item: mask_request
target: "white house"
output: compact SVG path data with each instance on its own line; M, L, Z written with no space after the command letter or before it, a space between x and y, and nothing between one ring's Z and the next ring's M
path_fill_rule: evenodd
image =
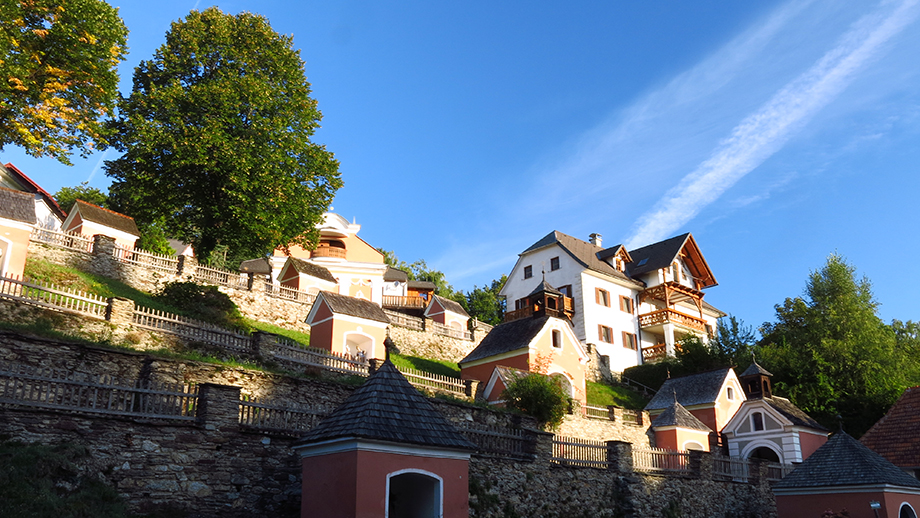
M599 234L592 234L589 243L554 230L521 253L501 293L507 300L506 321L527 316L532 309L525 306L527 297L543 279L566 295L565 310L570 313L575 332L582 343L596 346L599 354L609 356L611 370L618 372L643 362L656 361L675 351L675 346L682 337L693 334L706 340L715 329L717 319L725 314L703 301L703 290L718 284L692 236L688 233L630 251L621 245L604 249Z
M0 165L0 187L3 187L32 194L34 198L36 227L56 231L60 231L66 216L64 212L52 196L11 163Z

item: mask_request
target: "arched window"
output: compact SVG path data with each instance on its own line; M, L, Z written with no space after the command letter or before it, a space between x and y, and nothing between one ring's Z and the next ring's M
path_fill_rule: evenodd
M684 444L684 450L689 451L705 451L703 445L694 441L690 441Z
M760 431L764 430L763 414L759 412L756 412L751 415L752 429L755 431Z
M749 458L756 459L761 459L774 462L780 462L779 455L772 449L768 447L759 447L754 449L749 456Z
M387 478L388 489L387 493L386 518L437 518L442 516L443 498L442 480L438 476L431 473L413 470L390 473Z
M901 504L899 514L899 518L918 518L913 508L907 503L905 502Z

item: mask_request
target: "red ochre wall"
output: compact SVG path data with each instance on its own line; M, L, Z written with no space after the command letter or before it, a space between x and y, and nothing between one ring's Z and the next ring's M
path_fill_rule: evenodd
M468 498L468 460L436 458L366 451L350 451L303 459L303 469L302 518L381 518L385 516L387 496L387 475L400 470L414 469L436 474L442 479L442 511L444 518L465 518L469 517Z
M869 505L870 501L877 501L883 505L878 514L879 518L898 518L901 503L906 502L912 506L915 512L920 512L920 495L910 495L894 493L869 492L865 493L835 493L819 495L776 495L778 518L813 518L822 516L825 511L830 510L837 512L846 509L849 513L850 518L876 518L874 512Z
M721 430L717 427L716 408L705 408L703 409L699 409L689 410L692 415L693 415L709 428L713 430Z
M523 370L529 370L529 355L527 350L523 350L519 355L481 364L470 367L461 367L461 379L476 379L484 383L488 382L496 366L501 366L515 368Z
M817 435L803 432L799 432L800 446L803 460L807 459L809 456L821 446L827 442L827 435Z

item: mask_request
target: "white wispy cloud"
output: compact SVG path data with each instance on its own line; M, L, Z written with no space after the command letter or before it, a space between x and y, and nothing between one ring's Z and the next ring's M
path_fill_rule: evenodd
M742 120L716 148L711 155L664 195L655 206L659 208L640 217L626 243L628 247L639 246L666 238L692 219L705 207L716 200L729 188L781 148L795 131L835 98L856 76L858 71L878 54L883 46L917 18L917 0L907 0L896 4L885 2L873 13L862 18L839 40L837 45L825 54L808 70L782 88L764 105Z

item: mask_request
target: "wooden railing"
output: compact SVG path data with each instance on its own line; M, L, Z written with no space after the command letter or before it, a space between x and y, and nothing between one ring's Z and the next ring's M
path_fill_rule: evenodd
M506 457L522 457L533 454L532 441L521 428L498 428L472 423L456 424L461 433L471 442L477 445L478 453Z
M585 405L583 408L585 413L585 417L592 418L609 420L613 420L612 415L611 409L608 407L600 407Z
M608 448L606 442L589 440L577 438L560 436L553 436L552 462L571 466L607 468L609 464L608 455Z
M178 256L170 255L157 254L137 249L130 249L116 243L113 253L116 260L123 263L141 266L168 273L176 273L178 269Z
M216 269L198 265L195 272L194 280L201 283L210 284L245 290L248 289L248 276L238 272Z
M643 449L633 448L632 452L634 470L646 472L689 472L690 468L689 461L689 453L684 451L680 452L655 448Z
M93 248L93 239L78 233L67 233L41 228L33 228L30 239L39 242L55 246L66 248L83 252L91 252Z
M20 280L15 277L0 277L0 298L13 300L31 305L51 308L66 312L89 316L104 320L108 299L80 291L46 285L34 281Z
M654 363L665 359L667 355L666 344L662 343L647 347L642 348L643 363Z
M750 473L750 462L746 459L727 457L716 455L713 458L713 474L715 478L725 480L740 482L748 482Z
M391 324L418 330L424 330L424 319L385 309L383 310L389 319Z
M239 421L241 426L254 429L275 431L295 436L301 435L316 426L331 410L325 407L279 403L262 400L246 395L241 395Z
M624 423L639 426L643 425L642 411L640 410L623 409L622 414Z
M64 409L82 412L151 418L195 420L198 393L195 385L138 383L132 386L115 384L110 378L96 377L52 369L40 369L12 364L2 364L0 368L0 404L56 409Z
M367 361L354 358L322 349L305 347L283 340L279 338L277 342L269 354L277 359L309 366L317 367L345 374L367 376L369 371L369 365Z
M251 337L246 335L231 331L224 328L193 319L148 308L136 306L133 314L132 323L137 327L176 335L186 339L208 343L227 349L236 354L248 354L251 350Z
M770 481L777 481L781 480L795 469L796 466L791 464L783 464L771 462L767 462L767 479Z
M471 339L471 334L469 331L462 329L444 325L436 322L431 322L431 326L434 333L455 338L469 340Z
M264 282L264 290L266 294L275 298L310 304L314 302L319 290L316 288L311 288L307 290L299 290L279 285L272 284L271 282Z
M429 302L419 296L403 296L383 295L382 300L382 307L387 308L399 308L424 309Z
M346 249L334 247L323 247L315 249L311 253L311 258L326 257L333 258L346 259Z
M453 377L430 373L410 368L398 367L397 368L411 384L417 387L429 388L447 392L463 397L467 397L466 390L466 384L464 380L460 378Z
M665 308L652 312L640 315L639 320L640 327L645 328L670 323L680 325L701 332L706 332L706 322L702 319L690 316L669 308Z

